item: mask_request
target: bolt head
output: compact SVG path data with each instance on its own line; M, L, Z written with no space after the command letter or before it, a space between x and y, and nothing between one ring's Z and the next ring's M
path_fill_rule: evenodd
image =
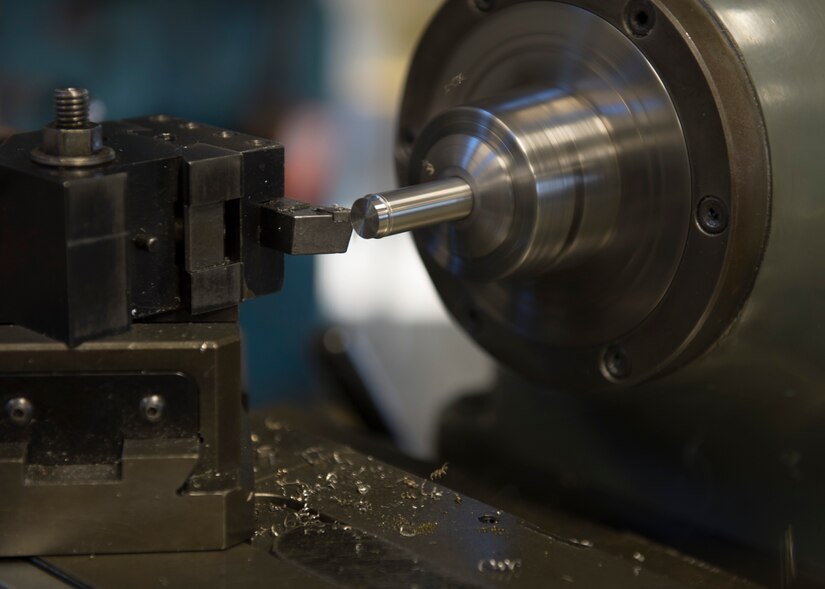
M729 222L729 214L727 204L716 196L707 196L701 200L697 209L697 221L701 229L706 233L712 235L717 235L722 233L727 229Z
M625 8L625 25L628 32L635 37L645 37L652 31L656 23L656 10L653 4L648 0L631 0Z
M33 418L34 408L31 402L24 397L19 397L8 400L5 406L5 410L8 417L14 424L23 427L29 424Z
M154 253L158 250L159 244L159 240L156 236L143 233L139 233L134 237L133 242L139 249L152 253Z
M153 424L159 423L164 418L165 400L161 395L148 395L140 401L140 413L144 420Z

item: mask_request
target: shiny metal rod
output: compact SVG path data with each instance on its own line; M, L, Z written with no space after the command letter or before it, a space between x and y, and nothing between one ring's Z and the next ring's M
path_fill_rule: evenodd
M357 200L351 208L351 219L354 230L363 238L368 239L379 238L446 222L459 220L465 218L471 213L473 206L473 192L469 184L462 179L457 177L438 180L387 192L367 195Z

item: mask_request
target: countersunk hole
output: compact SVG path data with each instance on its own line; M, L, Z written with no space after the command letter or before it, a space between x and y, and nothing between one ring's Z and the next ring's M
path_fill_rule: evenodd
M194 122L187 122L180 125L182 129L183 128L191 130L197 129L201 126L200 125Z
M171 117L167 115L163 114L158 114L160 115L154 115L149 117L151 121L158 122L165 122L169 121Z
M215 133L215 136L226 139L233 137L236 133L226 130L224 130L219 132Z
M155 136L155 139L161 140L163 141L172 142L176 140L176 136L171 133L165 132L159 134Z
M478 520L484 524L496 525L499 521L497 516L490 514L486 514L479 516Z
M629 33L637 37L643 37L648 35L654 27L656 18L656 10L648 0L633 0L626 6L625 13L625 26Z
M261 147L267 145L269 142L266 140L258 138L247 141L248 145L255 147Z

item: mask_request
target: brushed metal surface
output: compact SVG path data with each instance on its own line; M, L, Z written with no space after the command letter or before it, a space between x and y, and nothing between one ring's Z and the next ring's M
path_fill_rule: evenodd
M382 193L368 195L356 201L352 206L351 220L354 230L364 239L380 238L435 224L464 219L470 214L473 208L473 191L469 184L458 177L448 177L425 185L412 186Z
M669 2L657 4L651 33L640 37L628 26L625 1L527 2L508 0L482 13L463 2L447 2L422 40L411 70L400 117L397 162L401 182L414 183L456 174L473 186L474 208L468 219L415 231L420 253L447 308L482 346L513 369L554 386L584 390L617 390L670 373L708 350L737 316L758 271L769 220L768 160L762 115L737 51L713 17L699 2L675 3L689 17L674 19ZM700 203L710 196L731 215L724 231L708 233L697 219Z

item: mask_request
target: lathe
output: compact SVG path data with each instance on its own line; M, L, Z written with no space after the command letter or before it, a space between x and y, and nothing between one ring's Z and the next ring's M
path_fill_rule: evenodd
M4 587L316 587L686 587L821 586L825 581L825 435L825 307L823 171L819 144L825 125L825 6L816 0L448 0L423 35L410 69L398 121L395 161L401 188L364 196L349 208L305 204L284 197L284 148L272 141L165 115L99 123L89 121L89 92L75 87L55 90L55 121L0 144L0 584ZM283 256L345 253L353 230L365 240L411 232L431 279L455 321L508 370L497 389L448 408L442 424L441 451L449 463L519 485L545 508L558 496L574 496L605 521L651 535L656 544L549 511L512 513L472 498L451 484L447 467L427 473L368 443L359 450L303 432L300 424L243 408L238 320L241 301L278 292L284 279ZM739 574L723 571L676 552L675 546Z

